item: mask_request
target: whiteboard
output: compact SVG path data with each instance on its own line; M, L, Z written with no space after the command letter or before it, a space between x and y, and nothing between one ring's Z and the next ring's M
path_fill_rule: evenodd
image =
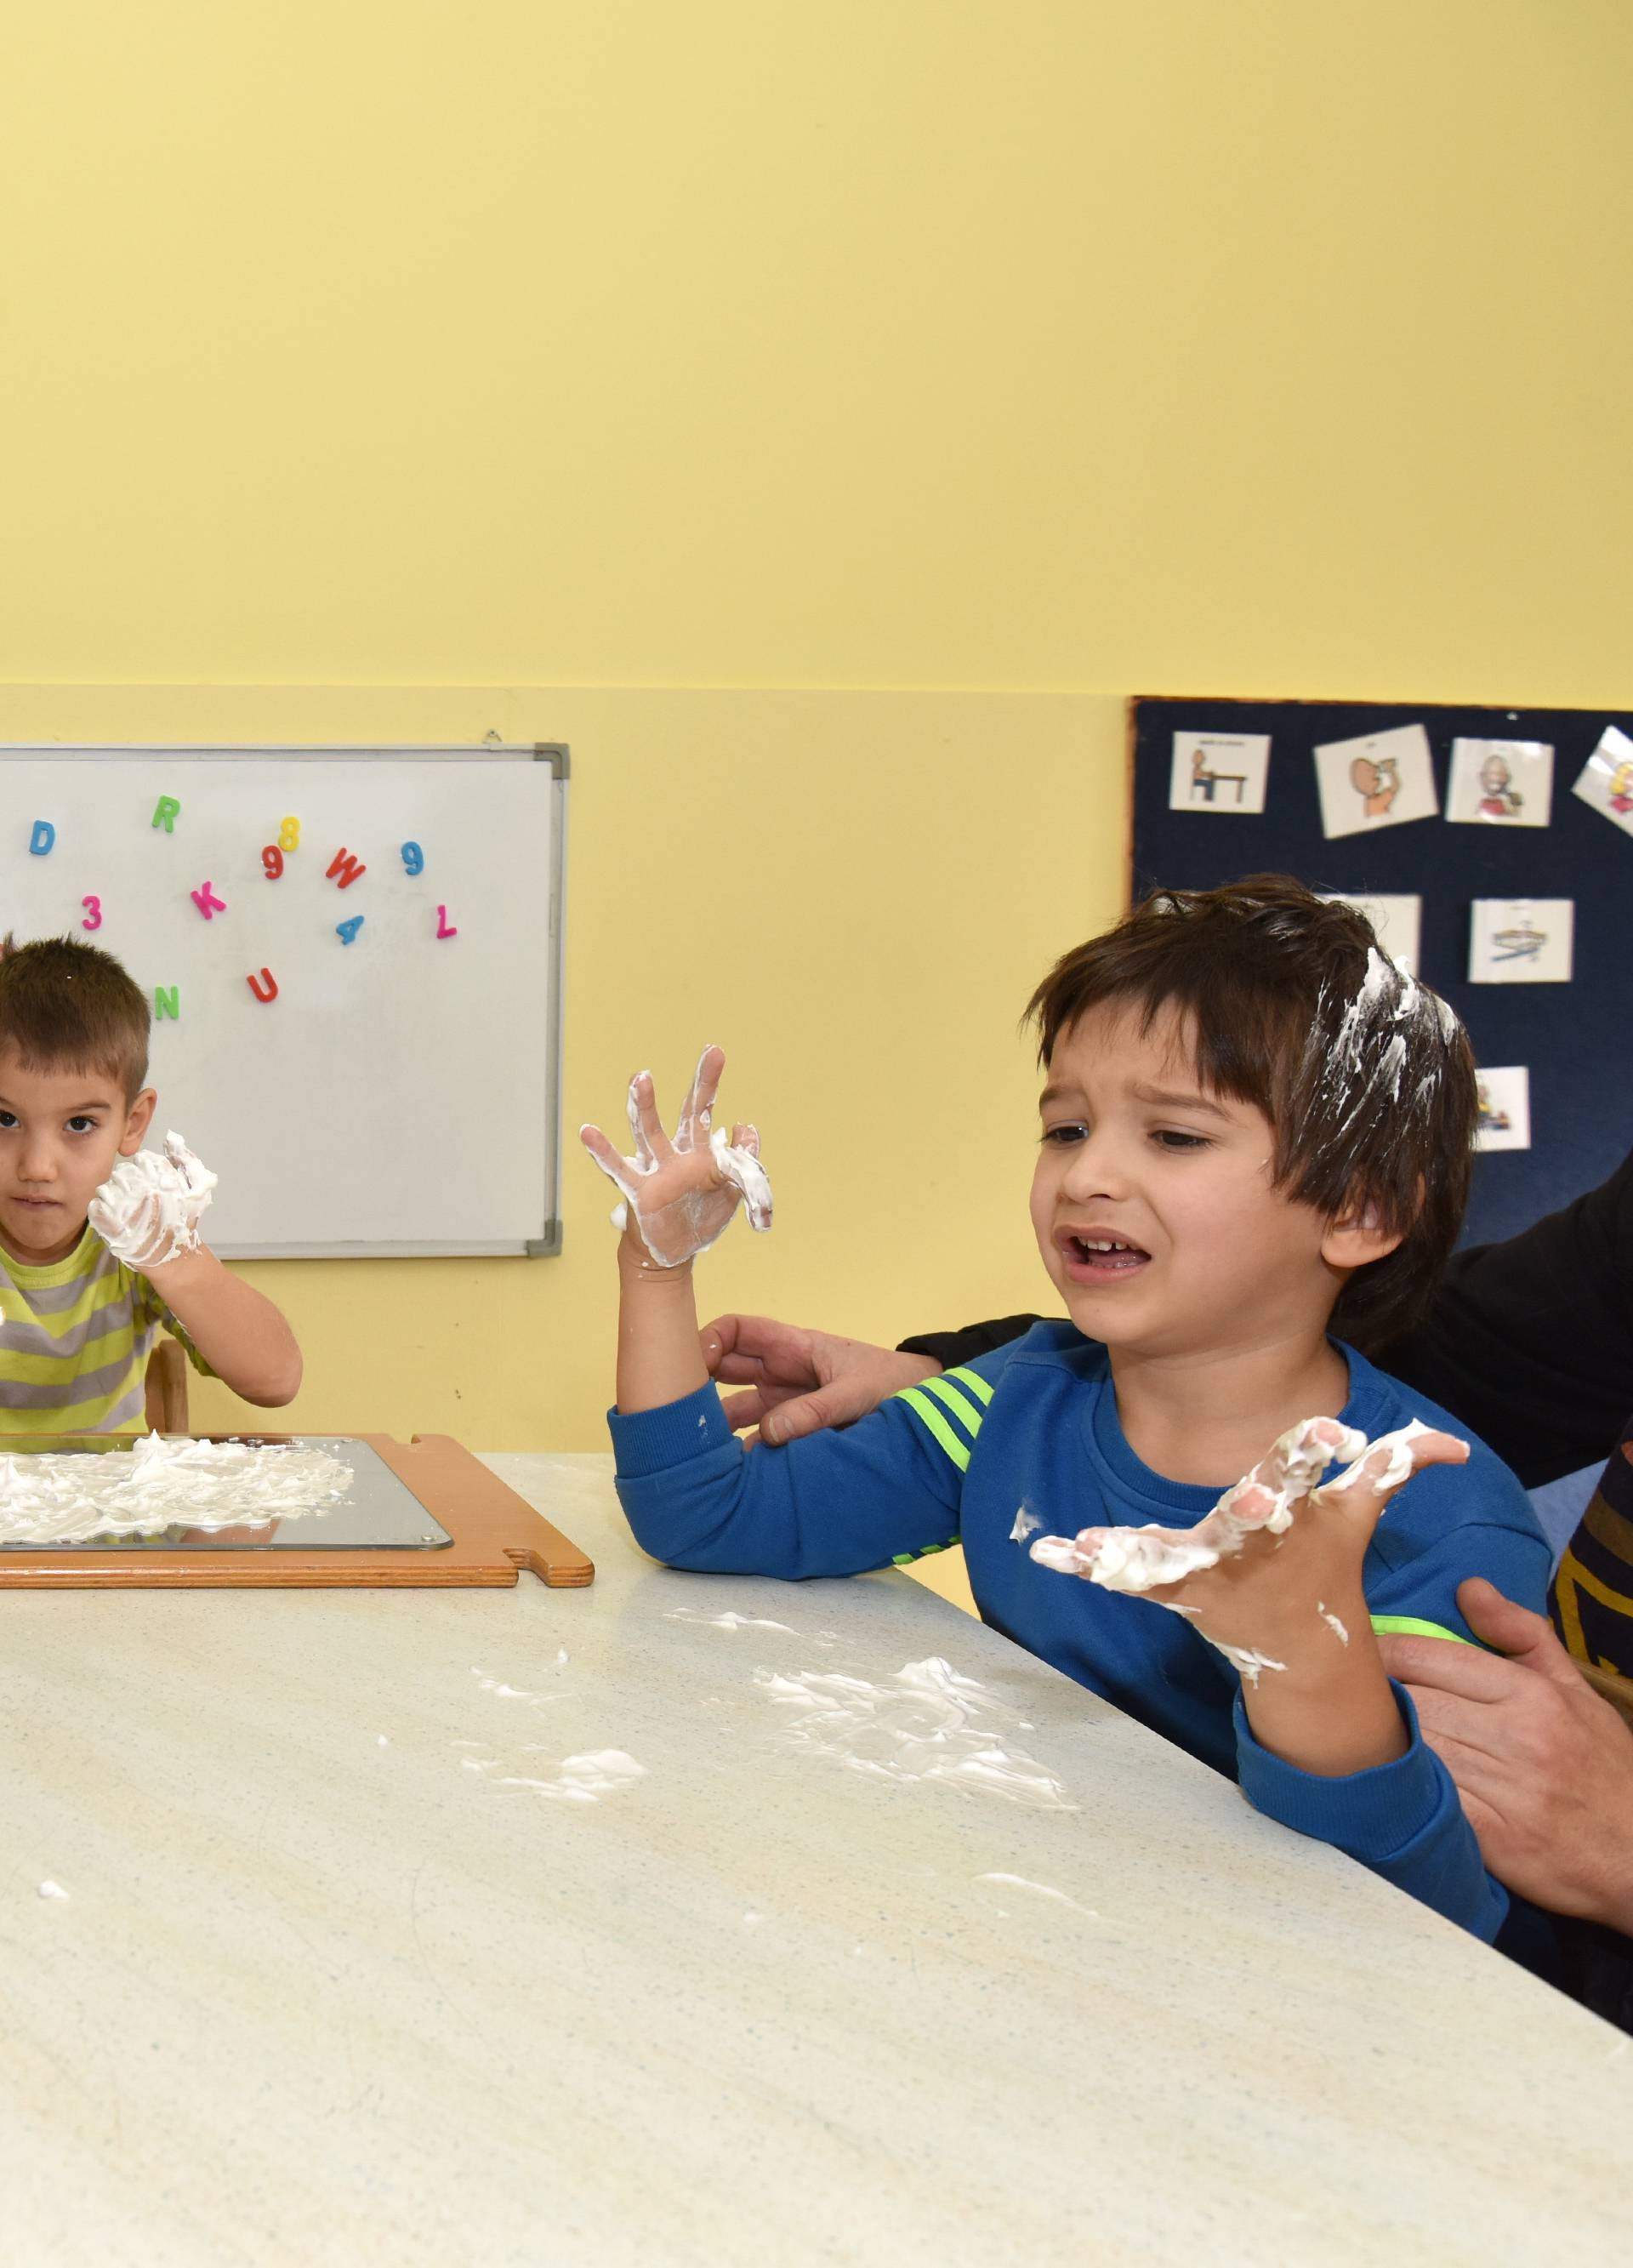
M69 933L119 957L155 1009L148 1079L159 1094L151 1141L174 1127L220 1178L208 1219L210 1247L227 1257L543 1254L559 1250L559 1103L567 749L546 743L528 747L4 747L0 921L19 941Z

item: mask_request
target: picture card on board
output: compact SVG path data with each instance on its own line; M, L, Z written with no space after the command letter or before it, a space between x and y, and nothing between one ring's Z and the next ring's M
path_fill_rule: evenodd
M1478 1110L1475 1147L1478 1151L1528 1150L1531 1145L1527 1066L1481 1069L1476 1073Z
M1475 983L1569 983L1572 974L1574 902L1570 900L1517 900L1476 899L1472 903L1468 982Z
M1573 785L1572 792L1629 835L1633 835L1633 739L1616 726L1607 727Z
M1265 808L1271 736L1185 732L1173 734L1169 804L1171 809L1221 814L1261 814Z
M1427 731L1419 724L1315 747L1314 753L1324 834L1331 839L1438 816L1438 809Z
M1383 953L1413 976L1417 974L1420 946L1422 899L1416 894L1363 895L1353 893L1322 893L1323 902L1351 904L1371 922Z
M1449 822L1489 824L1514 828L1546 828L1550 821L1554 748L1549 744L1511 740L1460 738L1454 739L1445 815Z

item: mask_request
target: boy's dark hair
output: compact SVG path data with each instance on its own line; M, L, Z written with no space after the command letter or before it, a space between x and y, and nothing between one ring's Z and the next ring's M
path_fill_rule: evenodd
M1039 1027L1039 1062L1046 1065L1061 1035L1089 1008L1114 1000L1137 1007L1142 1034L1171 1010L1195 1030L1197 1071L1207 1088L1258 1107L1275 1130L1274 1187L1328 1218L1367 1207L1401 1244L1348 1278L1333 1313L1332 1329L1368 1351L1410 1328L1427 1306L1458 1234L1467 1194L1478 1102L1472 1049L1452 1010L1382 954L1372 925L1352 904L1326 903L1292 877L1263 874L1208 891L1157 891L1115 928L1065 954L1034 990L1026 1017Z
M67 1069L98 1072L122 1085L128 1104L135 1100L145 1079L151 1018L145 997L114 956L72 937L42 939L17 947L9 934L0 946L0 1049L14 1051L26 1070Z

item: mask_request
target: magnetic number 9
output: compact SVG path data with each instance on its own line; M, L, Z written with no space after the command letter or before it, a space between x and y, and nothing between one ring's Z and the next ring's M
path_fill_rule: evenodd
M285 852L295 851L300 845L300 822L297 817L284 817L280 828L277 840L279 848Z
M94 932L101 927L102 920L101 902L99 896L92 895L83 897L81 902L87 917L80 924L85 931Z
M263 847L261 856L267 879L276 880L281 877L284 869L284 860L283 850L274 843Z
M401 844L401 855L407 873L409 877L416 876L423 873L424 866L424 855L422 848L417 842L410 841Z

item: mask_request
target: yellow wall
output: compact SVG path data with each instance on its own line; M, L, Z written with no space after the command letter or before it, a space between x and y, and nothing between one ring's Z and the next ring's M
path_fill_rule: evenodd
M1063 695L339 689L0 688L0 742L34 739L202 741L237 733L252 740L565 739L571 744L563 1116L569 1130L593 1116L621 1135L629 1074L649 1062L673 1107L702 1043L718 1039L731 1051L723 1102L761 1123L781 1216L768 1239L738 1228L699 1269L699 1299L894 1338L909 1329L1024 1307L1048 1292L1025 1219L1036 1086L1016 1024L1030 988L1061 944L1114 906L1122 882L1123 720L1115 700ZM291 1418L313 1430L451 1430L477 1447L603 1448L611 1380L614 1283L610 1186L570 1140L563 1174L565 1250L551 1260L244 1263L243 1272L284 1307L306 1352L308 1379ZM221 1388L194 1384L195 1425L242 1423L245 1412Z
M574 744L566 1109L615 1116L627 1071L649 1058L673 1091L702 1038L732 1047L733 1088L764 1122L784 1218L768 1245L734 1235L704 1294L885 1334L1032 1296L1019 1211L1028 1086L1012 1019L1043 958L1114 909L1123 814L1118 697L1137 689L1619 703L1633 698L1625 627L1632 160L1622 113L1633 62L1633 14L1610 0L85 0L12 11L0 99L0 738L568 737ZM254 1270L295 1317L312 1360L302 1422L453 1428L480 1446L598 1444L610 1322L602 1188L570 1159L561 1263L309 1264Z

